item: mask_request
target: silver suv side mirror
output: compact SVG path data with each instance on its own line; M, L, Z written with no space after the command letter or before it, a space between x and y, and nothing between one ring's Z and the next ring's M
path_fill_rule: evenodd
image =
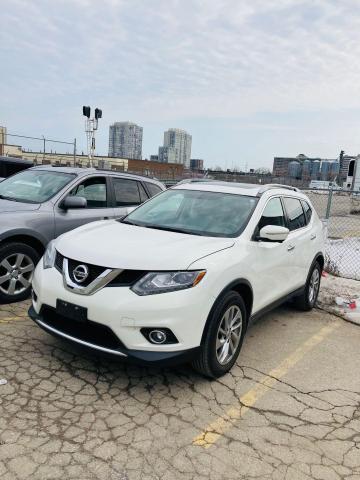
M75 209L86 208L87 206L87 201L84 197L76 196L66 196L61 205L61 208L65 210L71 209Z
M262 240L274 242L283 242L287 237L289 233L289 229L281 226L271 225L267 225L262 228L261 229L259 235L259 240Z

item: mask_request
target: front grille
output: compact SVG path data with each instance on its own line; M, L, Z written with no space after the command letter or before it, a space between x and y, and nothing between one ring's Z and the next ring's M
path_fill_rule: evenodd
M40 312L41 320L47 325L54 328L59 331L80 340L103 347L115 350L123 350L125 347L112 330L107 326L88 320L85 322L80 322L57 314L55 309L47 305L43 305Z
M70 277L73 282L84 287L86 287L102 273L108 268L104 267L81 262L68 258L68 272ZM133 285L141 278L148 273L148 271L140 270L134 270L128 269L124 270L108 284L104 287L128 287ZM85 281L80 284L76 281L73 275L73 270L80 264L85 265L89 268L89 276ZM55 267L61 274L62 272L64 256L58 252L56 252L55 263Z
M64 256L62 255L57 251L56 250L55 263L55 268L61 273L62 273L63 263Z
M106 270L106 267L103 267L90 264L70 259L68 259L68 272L71 280L75 283L84 287L88 286L94 280ZM87 266L89 270L89 274L85 281L80 283L76 281L76 280L73 274L73 270L80 265L85 265Z

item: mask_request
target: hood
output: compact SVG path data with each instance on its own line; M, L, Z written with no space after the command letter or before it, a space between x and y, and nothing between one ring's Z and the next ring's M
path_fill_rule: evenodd
M174 270L187 269L190 264L203 257L224 249L234 246L234 240L230 238L208 237L198 236L153 229L129 225L107 220L92 223L81 227L59 237L56 243L56 249L66 257L86 263L114 268L148 270Z
M8 212L15 213L15 212L34 211L39 209L40 205L40 204L27 203L7 200L3 199L0 199L0 214Z

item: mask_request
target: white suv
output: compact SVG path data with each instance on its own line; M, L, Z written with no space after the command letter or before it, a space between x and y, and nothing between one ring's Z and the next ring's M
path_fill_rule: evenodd
M191 360L197 370L210 377L218 377L229 371L237 359L248 325L266 311L291 298L304 310L310 310L316 303L324 260L324 247L322 225L308 198L295 188L278 185L263 186L210 181L178 185L154 197L122 219L94 222L62 235L49 244L43 259L37 266L33 280L33 303L28 314L38 325L50 333L99 351L145 363L168 365Z

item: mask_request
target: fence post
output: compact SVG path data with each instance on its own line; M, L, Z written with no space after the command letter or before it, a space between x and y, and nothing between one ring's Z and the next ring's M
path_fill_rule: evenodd
M326 215L325 217L327 221L330 217L331 207L332 202L333 190L331 189L329 189L328 202L327 201Z
M74 163L74 167L76 167L76 145L77 141L75 137L73 145L74 146L73 151Z

